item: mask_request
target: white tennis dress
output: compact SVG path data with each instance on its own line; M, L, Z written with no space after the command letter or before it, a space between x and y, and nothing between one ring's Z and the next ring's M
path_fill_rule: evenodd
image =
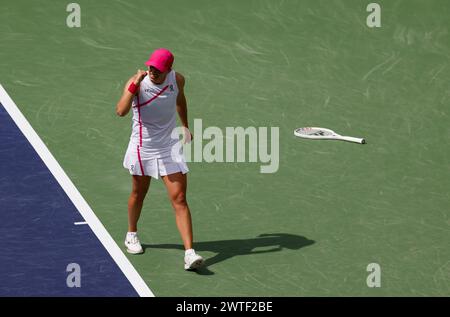
M173 70L168 73L164 82L159 85L153 84L147 75L140 84L139 92L134 98L132 104L133 117L132 118L132 131L128 147L124 158L123 165L129 171L131 175L143 175L157 178L179 172L186 173L189 171L185 161L180 153L180 157L173 157L172 148L179 140L171 137L172 132L176 127L176 101L179 90L176 81L175 71Z

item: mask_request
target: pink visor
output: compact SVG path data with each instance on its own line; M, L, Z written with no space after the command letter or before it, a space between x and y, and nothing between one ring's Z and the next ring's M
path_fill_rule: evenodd
M166 72L166 71L171 69L174 59L174 57L172 53L168 50L163 48L159 48L152 53L149 59L145 64L145 65L154 67L160 71L162 72Z

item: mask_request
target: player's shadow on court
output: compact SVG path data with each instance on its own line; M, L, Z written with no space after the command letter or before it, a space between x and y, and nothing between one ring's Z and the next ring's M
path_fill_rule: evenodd
M261 254L263 253L278 252L284 249L297 250L307 246L312 245L315 241L297 235L282 233L272 233L270 234L262 234L255 238L247 239L223 240L198 242L194 243L195 250L201 254L201 251L207 251L217 253L216 255L210 258L206 259L204 267L196 271L198 274L205 275L210 275L215 274L208 269L215 264L229 259L236 256ZM184 250L183 245L177 244L161 244L155 245L147 244L143 244L143 249L177 249Z

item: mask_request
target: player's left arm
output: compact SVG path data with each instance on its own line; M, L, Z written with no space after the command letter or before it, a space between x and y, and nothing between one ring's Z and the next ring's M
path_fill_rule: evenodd
M188 118L187 103L186 98L184 92L185 83L185 79L184 76L177 72L176 73L176 80L179 92L178 93L176 103L177 111L181 122L183 127L187 129L187 131L184 131L186 139L185 142L190 142L192 139L192 134L189 130L188 122Z
M180 118L181 122L184 127L188 128L187 109L187 103L186 98L184 92L185 80L184 76L177 72L176 73L176 80L179 92L178 93L177 99L176 101L177 111Z

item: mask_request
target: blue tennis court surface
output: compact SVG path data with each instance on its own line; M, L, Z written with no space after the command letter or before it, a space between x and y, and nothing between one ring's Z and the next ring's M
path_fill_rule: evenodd
M0 248L0 296L139 296L135 289L88 225L75 225L74 222L84 222L82 216L34 149L0 102L0 234L2 242ZM80 287L69 287L66 282L70 273L65 270L70 263L77 263L81 268Z

